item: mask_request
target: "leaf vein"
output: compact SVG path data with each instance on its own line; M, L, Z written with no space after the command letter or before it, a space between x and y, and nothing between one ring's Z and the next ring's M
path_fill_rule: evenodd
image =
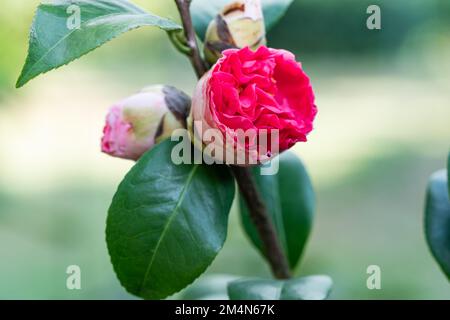
M195 165L189 174L188 179L187 177L186 183L180 195L180 197L175 206L167 222L164 227L160 237L155 247L153 254L151 258L140 287L139 292L142 293L143 288L146 282L152 268L156 256L158 252L158 250L161 245L162 241L166 234L169 227L176 216L178 215L180 206L184 200L186 193L199 166L200 165Z

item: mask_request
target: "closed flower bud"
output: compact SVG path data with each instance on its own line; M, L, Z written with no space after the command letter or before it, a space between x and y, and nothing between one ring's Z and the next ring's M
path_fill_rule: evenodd
M106 153L112 156L126 159L135 160L139 159L141 155L158 143L171 135L175 129L186 128L186 119L190 111L191 101L189 97L184 93L173 87L167 86L151 86L130 97L125 99L111 107L107 116L102 138L101 143L102 152Z
M262 45L266 45L265 28L263 14L260 0L241 0L227 5L223 10L209 25L206 33L204 51L206 60L212 65L221 57L223 50L233 48L241 48L248 47L253 50L255 50Z

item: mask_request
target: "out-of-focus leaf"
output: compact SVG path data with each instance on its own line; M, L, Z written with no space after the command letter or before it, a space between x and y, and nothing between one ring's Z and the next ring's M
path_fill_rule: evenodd
M447 171L444 169L433 174L430 179L427 190L425 216L425 231L427 241L433 255L449 280L450 280L450 204L447 177Z
M293 153L288 151L283 153L279 156L279 172L275 175L260 175L260 167L254 167L252 171L259 191L266 204L269 214L276 228L277 234L287 256L291 269L295 268L301 257L311 230L313 221L315 205L315 200L313 188L309 177L306 170L298 157ZM241 216L244 228L253 244L264 254L260 238L250 218L245 201L241 196L240 200Z
M327 298L331 290L332 285L332 281L330 277L323 275L315 275L295 279L285 280L255 279L257 278L240 279L232 282L228 285L228 293L231 300L323 300Z
M183 294L181 298L184 300L228 300L227 287L229 283L239 278L239 277L233 275L221 274L215 274L211 275L208 275L199 279L186 289Z
M449 198L450 198L450 151L448 155L447 166L447 182Z

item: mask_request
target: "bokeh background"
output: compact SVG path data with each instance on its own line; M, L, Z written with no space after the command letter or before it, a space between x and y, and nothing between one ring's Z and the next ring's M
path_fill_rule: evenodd
M424 196L428 175L444 166L450 143L450 4L447 0L387 0L383 1L349 0L296 0L284 20L268 35L271 46L293 50L313 80L319 111L315 130L306 144L298 144L295 149L310 171L317 195L317 209L314 229L297 274L330 274L335 283L331 299L450 299L450 285L433 260L427 248L422 230ZM99 152L99 141L107 107L150 83L174 84L191 94L196 82L187 60L172 48L164 32L149 28L130 32L66 67L37 78L20 90L13 89L26 55L28 31L38 0L2 0L0 15L0 298L110 299L131 298L120 286L112 270L104 239L106 212L117 185L134 163L108 157ZM231 213L228 242L207 273L270 276L269 269L241 232L237 209ZM178 19L172 1L141 0L135 2L161 15ZM371 31L366 28L366 8L371 4L379 4L382 10L382 31ZM66 267L72 264L80 265L82 272L82 290L66 290ZM380 265L382 272L382 290L368 290L366 268L373 264Z

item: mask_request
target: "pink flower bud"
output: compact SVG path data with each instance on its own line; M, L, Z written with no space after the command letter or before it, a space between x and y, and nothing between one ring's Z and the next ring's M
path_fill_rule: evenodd
M271 159L279 153L290 148L297 142L307 140L306 136L313 128L313 121L317 112L314 100L314 94L308 77L303 71L300 63L296 62L294 55L288 51L273 49L262 46L255 52L247 48L225 50L223 56L199 82L193 97L191 113L187 122L195 145L203 149L203 152L220 163L243 165L259 164ZM242 140L242 131L247 132Z
M151 86L130 97L125 99L111 107L107 116L102 138L101 143L102 152L106 153L112 156L126 159L137 160L144 153L151 148L157 143L170 136L174 129L186 128L186 119L189 113L191 103L190 99L187 95L173 87L167 86Z

